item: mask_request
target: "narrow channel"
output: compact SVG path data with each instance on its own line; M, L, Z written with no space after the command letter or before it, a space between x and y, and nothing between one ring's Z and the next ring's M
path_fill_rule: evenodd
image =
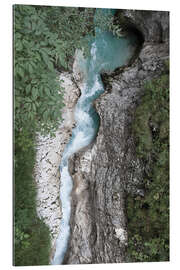
M73 187L73 183L70 175L68 171L68 160L70 156L91 143L95 139L99 129L100 119L93 105L93 101L99 97L104 91L104 89L100 73L105 72L103 71L110 72L118 67L126 65L134 54L137 41L136 37L133 33L118 38L108 31L102 31L100 28L96 27L94 40L91 40L90 55L83 64L85 68L87 77L84 87L81 90L81 95L77 103L75 110L75 116L76 126L72 131L72 136L64 151L60 167L61 180L60 193L60 197L62 208L62 218L60 224L60 231L56 243L56 249L52 264L57 265L62 264L67 248L70 235L70 227L69 223L71 214L71 192ZM103 16L114 15L117 10L109 9L102 9ZM97 13L98 8L96 11L95 18Z

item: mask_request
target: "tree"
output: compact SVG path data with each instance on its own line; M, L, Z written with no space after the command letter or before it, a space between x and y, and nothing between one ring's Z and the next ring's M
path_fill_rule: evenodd
M91 8L62 7L44 6L14 5L14 90L15 126L15 130L19 131L25 128L32 132L32 122L33 124L33 129L42 132L52 132L56 129L61 118L61 110L63 106L63 89L59 80L57 70L61 71L70 69L75 51L77 49L82 49L87 56L89 52L89 40L85 36L91 37L94 33L94 27L99 26L104 30L108 28L112 30L116 34L117 26L113 27L113 16L110 11L108 16L104 16L99 8L96 13L96 20L94 20L95 9Z
M43 265L48 264L49 260L50 244L50 233L48 228L43 221L37 217L36 208L36 186L33 178L33 174L35 159L35 133L38 131L45 134L54 131L58 125L61 118L61 110L63 106L63 89L59 80L57 69L60 71L69 68L71 59L74 53L76 47L80 47L81 40L85 32L87 26L85 15L87 11L74 8L65 9L60 7L50 7L15 5L14 8L14 121L15 138L14 143L14 178L15 182L14 189L15 194L14 199L15 204L14 211L14 261L15 265ZM86 21L86 26L80 27L82 20Z
M45 134L49 133L53 134L61 119L61 110L63 106L63 89L58 78L59 72L66 70L70 70L75 50L82 48L86 56L88 52L89 39L85 38L86 35L91 36L94 31L93 18L95 9L40 6L14 5L14 118L15 142L14 153L15 187L14 185L15 195L14 222L15 228L14 232L15 242L14 261L16 265L39 265L48 264L48 257L50 249L50 237L49 230L42 220L37 217L36 208L36 187L33 178L33 171L35 160L35 135L37 131Z
M61 118L61 110L63 106L63 90L61 83L58 79L58 74L55 67L60 70L69 68L69 64L76 48L82 48L85 42L83 38L86 33L92 33L92 23L93 9L85 9L57 7L14 5L14 88L15 130L20 131L25 128L32 132L32 125L34 130L45 132L51 132L58 127L58 122Z

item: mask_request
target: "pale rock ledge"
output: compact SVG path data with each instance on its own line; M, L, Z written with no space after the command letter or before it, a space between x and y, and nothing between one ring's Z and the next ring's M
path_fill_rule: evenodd
M60 80L63 80L62 86L64 87L64 100L65 106L62 113L63 120L60 125L55 135L55 137L51 138L48 136L44 137L40 135L37 135L36 161L34 173L35 177L35 181L37 186L37 213L39 218L43 219L45 223L49 227L50 231L52 252L51 253L51 257L53 252L55 244L55 241L58 236L61 216L61 208L59 196L60 182L60 178L59 167L64 149L70 138L72 129L75 124L73 114L74 107L80 94L79 90L74 83L72 79L72 75L66 72L65 72L60 75Z

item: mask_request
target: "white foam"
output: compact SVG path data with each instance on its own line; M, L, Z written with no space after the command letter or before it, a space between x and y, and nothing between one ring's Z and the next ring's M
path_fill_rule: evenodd
M69 174L67 165L66 166L62 168L61 175L61 181L62 181L60 189L60 195L62 206L62 216L63 216L60 223L60 232L56 242L56 250L54 258L52 262L53 265L58 265L62 263L64 258L64 255L66 251L70 232L70 227L69 223L71 212L71 193L73 185L72 184L72 180Z
M76 106L75 112L76 128L74 128L72 137L65 149L62 160L60 174L61 172L61 179L60 196L62 207L62 219L60 223L60 232L56 242L56 248L55 255L53 259L52 264L57 265L62 264L67 247L70 233L70 227L69 223L71 214L71 201L72 181L71 177L68 171L68 158L73 154L90 143L94 137L95 132L94 127L95 123L91 115L89 114L91 106L91 99L95 99L94 95L98 92L103 90L103 86L99 75L92 71L90 75L93 77L91 82L92 86L90 90L86 83L83 89L82 94ZM97 62L96 61L96 56L97 50L96 45L94 42L92 48L93 61ZM87 104L87 100L89 100L89 104Z
M90 62L86 61L82 62L85 68L87 64L87 79L82 90L81 89L82 94L77 103L74 116L76 121L76 126L73 130L72 137L65 149L61 165L61 180L60 197L62 205L62 214L63 216L60 225L60 232L56 244L56 252L52 264L62 264L66 250L67 249L70 232L70 226L69 224L71 212L71 202L72 180L68 170L68 159L70 156L89 144L95 137L98 126L98 117L95 111L92 107L92 103L104 90L100 74L98 73L104 70L112 70L119 66L124 65L129 58L130 52L128 47L130 43L125 39L119 40L115 39L111 33L107 32L102 32L101 29L96 28L96 33L97 35L94 41L91 45L91 57ZM106 16L107 9L104 14Z

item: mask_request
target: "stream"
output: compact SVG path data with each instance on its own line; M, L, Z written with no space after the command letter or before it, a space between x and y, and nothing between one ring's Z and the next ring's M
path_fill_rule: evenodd
M93 105L93 101L99 97L104 91L104 87L102 82L100 73L104 71L111 72L118 67L126 65L133 56L137 41L136 36L131 33L119 38L118 38L108 31L103 31L97 27L95 29L95 36L90 45L90 56L86 59L83 60L82 67L86 72L86 81L84 86L81 90L81 95L76 105L74 116L76 122L76 126L72 131L72 135L69 142L65 148L60 166L61 181L60 192L60 197L62 208L62 218L60 224L60 230L59 235L56 241L56 249L54 257L51 263L55 265L62 264L67 248L70 235L70 224L69 224L71 213L71 193L73 186L73 182L68 170L68 158L81 149L87 146L96 138L100 123L100 119ZM105 16L114 15L117 10L109 9L102 9L103 15Z

